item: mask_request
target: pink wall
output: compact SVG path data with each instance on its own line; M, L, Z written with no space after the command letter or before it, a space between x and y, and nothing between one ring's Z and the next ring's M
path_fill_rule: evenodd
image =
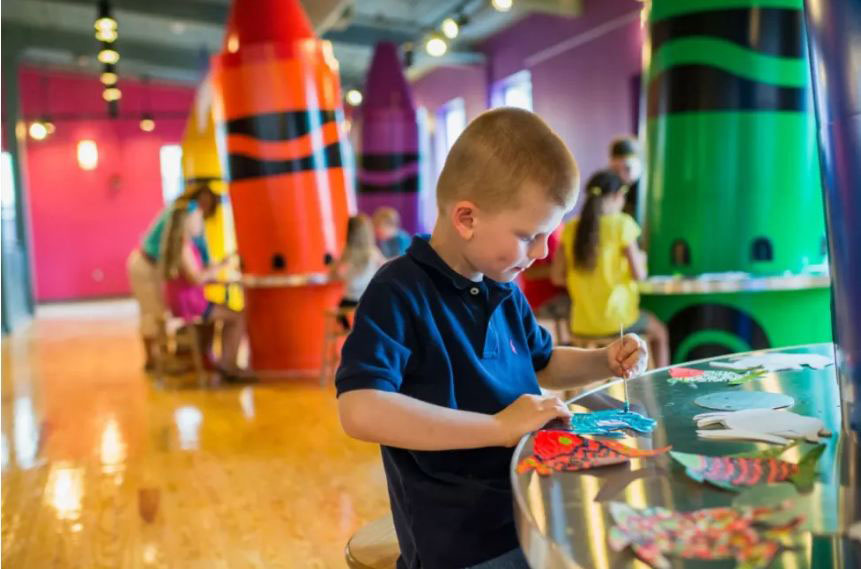
M485 41L479 48L487 57L485 66L472 67L455 75L445 68L431 73L414 83L414 96L433 114L442 103L459 96L465 97L468 119L486 108L489 88L495 82L524 69L531 71L534 110L558 132L574 153L584 177L606 164L609 141L616 135L629 133L633 130L631 81L640 72L642 37L637 14L643 3L633 0L583 0L583 13L578 18L563 18L544 15L529 16ZM545 50L576 38L579 44L538 62L533 59Z
M146 90L156 122L156 130L146 134L137 127L145 92L141 84L121 79L122 97L119 112L135 116L108 121L98 78L51 71L24 69L21 73L21 103L24 116L33 119L48 111L55 118L56 132L43 141L27 140L27 188L31 227L36 301L71 299L127 294L129 289L125 268L125 258L163 205L158 149L163 145L179 143L194 93L192 88L152 84ZM99 147L99 162L96 170L84 171L77 165L76 148L80 139L93 139ZM48 84L48 97L44 95L45 76ZM172 118L160 118L159 113L169 114Z

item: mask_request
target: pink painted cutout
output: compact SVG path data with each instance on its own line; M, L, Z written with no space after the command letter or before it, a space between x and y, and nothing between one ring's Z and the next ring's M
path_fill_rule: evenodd
M670 368L669 372L670 376L674 378L685 378L696 377L704 375L705 371L691 368L680 367Z

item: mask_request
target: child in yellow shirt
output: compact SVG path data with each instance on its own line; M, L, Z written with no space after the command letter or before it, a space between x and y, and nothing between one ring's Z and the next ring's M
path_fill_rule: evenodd
M578 336L609 336L619 332L620 324L627 332L640 333L646 332L654 340L651 349L658 367L669 365L668 334L665 325L653 315L639 309L639 295L636 281L645 279L647 275L645 258L637 243L641 231L634 218L622 212L628 187L617 174L610 170L602 170L593 175L585 185L586 200L579 217L565 224L558 252L554 258L552 272L554 283L566 286L573 302L571 317L571 331Z

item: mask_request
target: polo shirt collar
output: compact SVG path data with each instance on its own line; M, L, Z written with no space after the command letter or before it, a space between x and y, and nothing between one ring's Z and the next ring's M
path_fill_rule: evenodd
M406 253L413 259L421 264L431 268L447 278L457 290L463 290L480 285L484 283L490 290L504 293L510 293L510 284L500 283L486 277L481 282L475 282L456 272L442 259L429 243L430 235L415 235L412 240L411 244Z

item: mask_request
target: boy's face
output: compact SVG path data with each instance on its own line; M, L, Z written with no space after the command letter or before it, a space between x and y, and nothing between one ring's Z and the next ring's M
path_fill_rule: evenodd
M396 231L395 226L389 223L385 222L375 222L375 231L377 239L381 241L384 241L393 237Z
M620 157L611 157L610 166L623 181L626 184L631 184L639 180L642 173L642 164L640 158L635 155Z
M209 219L216 214L218 203L218 199L214 193L209 189L204 189L199 194L196 199L198 206L201 211L203 218Z
M486 212L473 205L474 210L469 227L458 227L458 231L464 239L463 256L475 271L499 282L509 282L513 280L536 260L546 257L549 253L547 243L549 235L555 230L570 207L560 206L550 199L542 189L527 183L522 189L518 204L498 211Z

